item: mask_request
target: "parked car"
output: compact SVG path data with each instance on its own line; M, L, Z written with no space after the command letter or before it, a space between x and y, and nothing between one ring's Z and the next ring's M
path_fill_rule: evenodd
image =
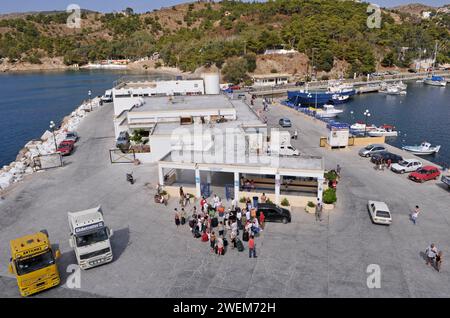
M121 131L119 135L116 142L116 147L122 150L128 150L130 146L130 139L129 135L127 131Z
M266 221L271 222L277 222L281 221L285 224L291 222L291 216L290 211L284 208L283 208L271 203L259 203L257 209L257 215L258 219L261 211L264 213L265 219Z
M392 222L392 218L391 213L386 203L378 201L373 201L369 200L368 203L368 209L373 223L380 224L390 225Z
M281 118L279 121L279 125L284 128L287 128L292 127L292 123L291 123L290 119L286 118Z
M391 168L392 171L399 173L412 172L417 170L422 167L422 163L419 160L415 159L405 159L401 161L392 165Z
M371 144L359 150L358 154L363 157L369 157L376 153L383 152L387 151L387 150L383 145L379 144Z
M66 135L65 140L67 141L71 140L69 141L77 142L79 138L78 134L75 132L67 132Z
M57 152L61 153L62 156L66 156L71 154L73 152L74 148L74 142L69 140L65 140L59 144L57 150Z
M441 181L449 187L450 190L450 175L448 176L443 175L441 179Z
M424 166L418 170L414 172L413 172L409 175L409 179L413 180L414 181L423 183L424 182L430 180L436 179L440 176L440 172L438 167L432 166Z
M375 163L381 159L384 162L388 162L386 161L391 160L391 163L397 163L403 160L404 159L400 156L390 152L386 151L384 152L379 152L372 155L371 160L372 163Z

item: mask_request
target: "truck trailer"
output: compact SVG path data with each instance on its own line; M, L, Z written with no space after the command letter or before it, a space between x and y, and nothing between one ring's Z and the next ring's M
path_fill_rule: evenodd
M79 265L81 269L86 269L90 268L111 262L113 260L113 256L110 242L110 238L113 234L113 231L106 227L104 221L101 206L95 208L77 212L68 212L68 216L70 231L69 245L73 248Z
M59 271L57 267L56 260L60 258L60 250L53 251L49 240L47 230L43 230L37 233L21 237L10 241L10 246L11 256L9 266L9 272L15 275L21 296L28 296L59 285L60 281Z

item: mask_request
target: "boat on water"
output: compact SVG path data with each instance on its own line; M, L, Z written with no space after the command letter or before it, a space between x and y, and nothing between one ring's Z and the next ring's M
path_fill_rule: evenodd
M288 91L288 102L296 106L301 106L305 107L312 106L322 106L328 103L332 100L333 93L325 92L311 92L303 90L298 91Z
M348 95L344 95L336 94L332 96L332 98L331 102L335 105L343 104L347 102L350 98L350 96Z
M332 105L326 104L323 107L323 109L314 109L316 112L317 117L324 118L333 118L344 112L343 110L337 109Z
M327 91L334 94L338 93L337 94L350 97L355 95L356 91L353 85L354 84L347 84L340 81L330 81L328 85L328 87Z
M432 146L430 143L426 142L422 142L421 145L409 146L403 146L402 149L412 153L416 155L431 155L436 153L439 152L441 146L440 145Z
M402 82L398 82L400 83L394 83L390 84L384 83L381 84L381 89L380 91L386 94L391 95L405 95L407 94L406 89L407 89L407 85Z
M374 137L382 137L380 136L393 137L398 136L398 132L393 125L383 125L377 128L378 129L370 130L368 133L369 136Z
M367 126L365 125L367 124L360 122L358 122L350 126L350 130L353 132L358 133L368 132L376 129L379 127L373 126L375 125Z
M438 76L434 75L435 66L437 58L438 46L438 42L436 41L433 61L431 75L425 79L424 80L424 84L432 86L444 87L448 84L445 78L441 76Z
M424 84L428 85L435 86L445 87L447 84L447 82L445 78L441 76L437 76L433 75L432 76L427 78L424 80Z

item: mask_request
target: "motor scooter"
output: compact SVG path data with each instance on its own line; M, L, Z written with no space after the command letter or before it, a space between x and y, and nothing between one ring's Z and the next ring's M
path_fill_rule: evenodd
M127 172L126 177L127 182L130 182L130 184L134 184L135 181L132 173L128 173Z

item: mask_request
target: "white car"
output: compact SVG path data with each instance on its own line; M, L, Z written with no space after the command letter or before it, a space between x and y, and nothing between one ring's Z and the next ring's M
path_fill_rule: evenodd
M392 223L392 219L391 214L388 207L385 202L375 201L368 201L368 209L373 223L389 225Z
M418 170L418 169L422 167L422 162L416 159L406 159L394 164L391 166L391 170L398 173L413 172Z

